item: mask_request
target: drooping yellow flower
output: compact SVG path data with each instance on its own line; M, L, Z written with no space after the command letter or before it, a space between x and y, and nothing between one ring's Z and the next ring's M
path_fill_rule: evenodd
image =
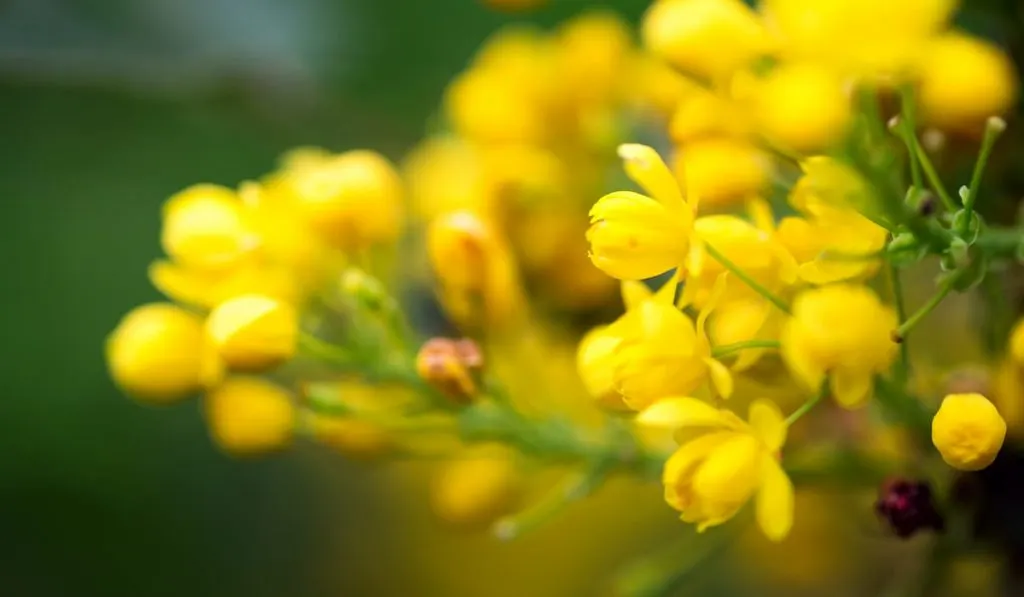
M698 532L727 521L756 493L756 518L764 534L773 541L780 541L786 537L792 525L794 505L794 487L779 462L780 452L787 436L787 425L776 404L764 398L751 403L747 422L743 421L730 411L717 409L694 398L674 397L659 401L638 415L637 421L642 425L675 430L681 445L665 464L663 471L665 498L669 505L680 512L682 521L698 524Z
M298 335L298 315L293 307L274 298L261 295L241 295L218 305L210 314L206 322L206 333L225 363L233 369L244 371L257 371L267 369L289 360L296 351Z
M799 152L821 151L832 147L844 138L852 118L852 108L850 95L841 78L834 72L820 65L806 64L784 64L775 68L759 86L754 104L755 119L760 132L769 142L786 149Z
M191 187L173 196L164 204L161 240L164 251L175 261L185 267L208 271L230 267L254 247L257 242L245 220L242 203L235 192L227 188L209 184L199 184Z
M779 223L777 234L780 241L792 253L799 263L799 276L808 283L821 285L844 280L864 279L875 273L881 265L877 255L885 246L887 231L861 214L874 209L874 199L864 181L848 167L828 157L816 156L803 162L804 174L791 191L790 202L805 217L786 217Z
M775 39L776 48L784 58L821 63L845 73L875 78L911 75L919 57L926 51L927 40L945 27L956 8L957 0L902 0L898 2L883 0L762 0L760 5L767 27Z
M642 35L645 46L651 51L685 72L708 79L719 79L745 67L768 50L768 38L757 15L740 0L659 0L650 7L643 18Z
M918 99L923 121L946 129L965 129L979 134L987 117L1002 115L1014 105L1018 96L1019 84L1016 68L1004 51L987 41L960 33L947 33L930 43L922 61Z
M972 471L983 469L992 463L1002 446L1006 435L1007 425L994 405L985 396L975 393L969 394L952 394L945 397L932 422L932 441L946 463L959 470Z
M872 291L863 286L838 284L803 291L792 304L792 316L784 325L781 338L783 357L794 376L812 391L816 391L828 375L832 394L840 405L849 408L861 406L871 395L874 376L883 372L892 364L898 349L891 336L898 324L896 316L892 309L884 305Z
M674 161L675 172L678 178L686 181L689 191L707 205L719 207L735 204L760 195L768 185L773 166L770 157L751 141L736 138L720 137L708 137L685 144L678 148Z
M449 464L435 480L431 497L431 503L437 516L447 523L464 528L480 528L492 523L500 517L509 513L515 508L521 496L523 482L513 454L504 448L494 446L485 453L470 456Z
M153 303L138 307L123 317L107 340L106 353L108 368L115 383L125 392L141 401L158 404L169 403L183 398L218 380L221 373L220 362L208 347L203 335L202 318L169 303Z
M686 203L679 185L665 164L653 149L644 145L629 144L620 146L619 154L622 158L628 175L651 196L628 191L615 192L600 198L590 211L591 226L587 233L593 263L610 276L625 280L639 280L656 276L681 265L687 254L694 215L692 207Z
M212 437L223 450L236 455L255 455L286 447L292 440L295 417L295 408L287 391L271 382L256 377L231 377L207 394L204 402L207 421Z
M387 159L375 152L367 150L353 150L318 160L309 160L304 165L286 170L282 175L297 208L307 223L324 241L342 249L353 250L394 241L401 232L403 213L404 192L402 181L394 167Z

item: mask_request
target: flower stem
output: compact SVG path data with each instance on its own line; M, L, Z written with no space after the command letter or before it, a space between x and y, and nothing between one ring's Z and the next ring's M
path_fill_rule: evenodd
M712 356L716 358L727 356L748 349L756 349L760 348L767 349L776 349L780 348L780 342L776 340L750 340L717 346L712 349Z
M907 147L910 165L912 184L915 189L923 189L923 183L921 169L921 164L916 149L916 121L915 100L912 87L906 86L901 91L901 110L902 122L900 128L900 132Z
M958 207L939 176L929 157L917 139L914 136L911 140L914 146L914 151L918 158L925 175L933 189L938 195L946 209L951 212L956 211Z
M355 361L351 353L342 348L320 339L313 335L308 333L302 332L299 336L298 341L300 349L310 355L327 363L349 367L353 365Z
M782 311L787 314L791 314L790 307L781 299L748 275L740 268L732 262L710 244L704 244L705 248L709 254L727 270L738 278L748 286Z
M937 292L911 316L901 323L893 335L894 340L901 343L905 341L907 335L919 322L936 308L950 293L958 276L954 274L942 282Z
M967 195L964 199L964 207L965 217L961 221L961 227L957 232L962 236L966 235L969 230L970 222L982 176L994 144L1006 127L1006 123L1001 118L993 117L986 122L985 131L980 151L974 167Z
M785 425L790 426L796 422L809 412L823 400L829 393L829 388L827 380L826 380L816 394L808 400L785 419Z
M901 326L906 320L906 309L899 270L890 262L886 262L886 269L891 287L898 320ZM909 347L906 341L899 342L899 359L894 365L893 370L894 376L898 383L905 383L908 376L910 364L909 355Z

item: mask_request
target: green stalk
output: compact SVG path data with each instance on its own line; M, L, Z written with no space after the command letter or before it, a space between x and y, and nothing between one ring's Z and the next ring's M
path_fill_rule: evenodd
M749 287L774 305L786 314L792 314L789 305L755 280L711 245L705 243L705 248L709 254L727 270L738 278Z

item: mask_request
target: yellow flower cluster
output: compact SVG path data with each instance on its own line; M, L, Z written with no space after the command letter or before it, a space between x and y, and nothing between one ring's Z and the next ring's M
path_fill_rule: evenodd
M980 179L1019 86L1008 58L991 43L951 29L953 0L764 0L752 7L740 0L655 0L643 17L637 46L626 23L608 12L585 13L549 33L513 27L493 36L446 90L435 132L407 155L400 170L374 151L293 150L274 173L236 189L198 184L171 197L164 206L161 242L166 256L152 265L149 278L170 302L141 306L125 316L107 341L109 369L118 386L143 401L166 404L200 392L213 439L231 453L257 455L304 436L355 457L450 455L430 497L440 517L460 527L489 527L501 538L516 537L595 489L614 471L645 479L660 470L665 502L701 531L727 523L752 500L757 525L772 542L786 539L797 515L794 485L804 480L899 467L898 459L943 461L962 472L991 465L1024 409L1006 396L1024 399L1024 323L994 343L1006 348L993 401L974 391L925 389L926 365L909 357L921 323L953 292L972 292L1000 264L1024 254L1020 230L988 225L975 213ZM976 168L954 200L919 134L922 126L981 136ZM900 537L943 526L931 502L905 507L932 494L922 481L890 482L878 509ZM417 339L397 297L429 285L444 316L461 337ZM522 462L570 466L567 484L528 504ZM903 294L904 271L927 259L940 271L932 296L911 311ZM624 308L617 318L608 308L618 289ZM864 440L907 436L919 441L902 443ZM906 454L931 440L932 454Z

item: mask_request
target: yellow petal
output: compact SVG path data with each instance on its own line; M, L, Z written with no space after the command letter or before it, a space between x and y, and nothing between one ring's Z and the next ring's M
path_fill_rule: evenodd
M769 450L773 452L779 450L785 442L787 431L787 425L778 407L773 401L766 399L758 399L751 404L749 411L749 423L755 434Z
M754 489L759 478L759 469L761 462L758 441L751 435L738 433L715 448L696 472L694 478L694 490L710 517L723 514L746 501Z
M704 359L704 361L708 367L708 371L712 386L717 394L726 399L730 397L733 392L734 386L732 375L728 368L718 360L711 358Z
M700 462L713 450L735 435L730 432L716 432L699 437L683 445L674 452L664 465L662 477L666 502L675 509L682 511L686 510L692 506L692 492L690 487L692 479L692 473Z
M639 144L624 144L619 146L618 153L624 163L624 167L629 177L656 199L669 207L682 209L685 205L680 187L672 173L664 162L654 149L648 146Z
M872 379L871 373L845 368L838 368L832 372L830 379L830 386L835 399L841 406L852 409L865 405L871 393Z
M621 295L625 306L627 310L634 308L644 301L652 298L652 292L643 282L628 280L621 283Z
M726 289L728 278L728 272L723 272L717 277L713 288L707 301L698 315L696 326L698 336L704 344L710 348L705 331L705 325L708 317L713 311L721 299Z
M674 397L661 400L648 407L638 414L635 420L638 424L650 427L666 429L675 429L689 427L706 427L728 429L735 429L731 421L723 415L723 411L693 397Z
M794 511L794 489L792 483L777 461L768 454L763 454L762 458L761 471L761 484L757 495L756 516L759 525L764 533L770 540L778 542L784 539L788 534L792 526Z

